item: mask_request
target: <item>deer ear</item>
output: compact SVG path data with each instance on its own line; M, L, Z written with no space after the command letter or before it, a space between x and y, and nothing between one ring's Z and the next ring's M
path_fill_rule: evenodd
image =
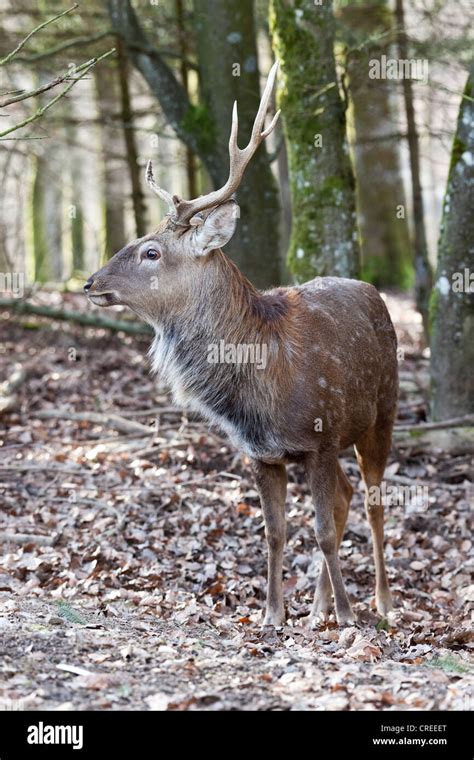
M203 223L193 229L192 236L192 244L193 252L198 255L203 255L214 249L224 246L231 238L235 231L236 221L239 216L240 209L236 202L232 200L220 205L208 214Z

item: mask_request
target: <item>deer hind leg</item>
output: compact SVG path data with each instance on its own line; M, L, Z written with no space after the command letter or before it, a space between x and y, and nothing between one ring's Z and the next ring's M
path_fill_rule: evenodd
M285 616L283 599L282 576L283 556L285 540L285 503L287 487L287 480L286 469L284 465L268 465L256 460L252 464L265 522L265 530L268 548L268 586L266 608L266 612L263 625L282 626L285 621Z
M346 502L348 507L348 501L346 496L343 507L339 485L344 489L344 480L340 479L339 473L340 469L337 459L337 453L333 451L307 455L306 466L315 509L315 532L318 543L324 557L324 561L334 596L337 622L341 624L353 622L354 617L344 585L341 573L338 556L338 535L343 533L346 516ZM310 619L310 625L318 624L313 609ZM326 587L324 577L320 582L327 597ZM318 609L319 600L317 590L315 601L316 609ZM336 522L336 503L338 517Z
M353 493L353 489L339 462L337 466L335 499L334 504L334 517L336 532L336 546L338 550L343 537L351 499ZM332 589L326 562L323 557L312 609L310 616L312 623L316 624L317 620L326 620L330 612L332 595Z
M358 462L365 488L365 508L372 535L374 557L376 577L376 605L378 613L384 616L393 609L392 599L387 578L384 559L384 508L380 488L391 445L391 437L392 423L381 425L377 425L367 431L357 442L355 448Z

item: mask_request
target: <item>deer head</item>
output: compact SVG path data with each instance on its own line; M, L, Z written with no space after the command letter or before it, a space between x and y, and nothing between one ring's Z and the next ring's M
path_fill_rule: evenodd
M168 206L168 213L154 232L130 243L112 257L109 262L89 279L84 288L89 299L98 306L120 304L128 306L152 325L159 319L160 312L172 308L180 308L181 302L200 289L198 282L205 274L213 252L225 245L234 233L239 210L233 196L240 184L246 167L260 144L273 130L280 112L276 113L270 125L264 130L264 123L278 68L276 61L270 72L254 123L249 143L243 150L237 145L238 127L237 103L234 103L229 144L230 167L228 180L222 188L192 200L183 200L159 187L154 178L151 161L147 164L146 179L149 186Z

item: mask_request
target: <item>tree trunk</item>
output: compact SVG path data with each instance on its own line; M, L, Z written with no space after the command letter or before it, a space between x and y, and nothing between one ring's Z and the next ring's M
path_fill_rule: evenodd
M132 190L132 200L134 212L136 233L138 239L147 233L146 209L140 178L140 170L138 162L138 154L134 130L134 120L129 85L128 61L124 45L120 37L117 38L118 68L121 100L121 112L124 136L129 173Z
M167 64L149 41L142 28L129 0L106 0L115 31L123 40L130 58L149 84L151 90L159 101L166 119L179 138L201 159L215 187L225 184L228 174L229 160L227 147L230 131L233 100L238 96L240 120L240 140L247 143L260 98L258 65L252 0L195 0L195 20L204 103L196 106L189 101L186 91ZM277 189L269 164L266 146L262 145L249 166L237 197L241 211L241 218L233 239L226 249L249 278L259 287L278 284L280 278L279 255L279 205ZM241 67L240 76L232 76L237 71L234 65Z
M47 146L41 155L37 157L32 199L33 244L34 248L35 282L60 282L63 275L62 194L60 167L62 163L58 146Z
M94 72L97 97L97 105L101 120L100 133L102 158L101 165L102 182L101 187L103 202L104 246L103 255L107 260L126 244L125 219L125 195L129 185L125 189L120 179L123 175L123 163L115 157L124 153L124 144L120 127L120 96L116 63L112 61L106 63Z
M219 184L224 184L228 177L229 161L228 145L233 101L238 100L239 126L239 142L242 147L248 142L260 99L259 72L253 5L253 0L228 0L224 3L216 0L196 0L194 5L198 56L202 86L202 95L212 126L219 169ZM279 202L277 189L269 163L266 145L262 143L249 165L237 194L240 211L240 219L233 239L226 249L247 277L259 288L280 283L279 240Z
M70 189L70 204L67 210L67 217L70 226L69 230L70 242L72 253L72 274L85 272L86 267L85 260L84 215L82 199L84 184L82 153L75 144L78 140L78 131L76 125L71 124L66 127L67 146L69 154Z
M386 0L378 0L372 4L352 2L341 10L345 38L351 50L347 55L346 63L349 80L350 110L350 134L354 144L353 150L355 166L357 207L362 249L362 278L378 286L395 286L406 287L411 284L413 267L409 230L406 215L406 200L400 165L399 138L395 133L398 122L398 103L392 80L372 79L368 76L370 59L379 59L382 54L390 56L390 45L386 40L394 22Z
M181 82L189 100L190 99L189 82L189 73L187 61L188 55L188 41L183 0L175 0L176 15L178 36L178 43L181 57L180 64L180 68ZM188 187L188 193L190 198L194 198L198 196L197 181L197 176L194 153L189 146L185 146L186 158L186 172Z
M283 85L279 96L288 144L293 212L292 233L289 254L289 265L299 281L322 275L357 276L359 269L359 250L356 226L354 181L347 147L344 106L340 97L336 75L334 52L334 21L332 3L328 0L317 6L313 0L295 0L294 4L283 0L271 0L271 26L276 54L282 64Z
M474 219L474 104L473 97L474 65L473 61L461 104L456 134L453 145L451 163L444 203L438 254L436 282L431 295L430 314L432 329L431 351L432 395L432 415L435 420L471 414L474 410Z
M417 306L422 316L426 335L428 335L428 307L432 283L432 273L428 258L425 224L423 196L420 175L419 141L418 136L411 79L406 76L402 79L406 113L408 146L409 150L413 201L415 264L415 290ZM405 29L403 0L396 0L395 10L397 26L397 36L400 60L408 60L408 47Z

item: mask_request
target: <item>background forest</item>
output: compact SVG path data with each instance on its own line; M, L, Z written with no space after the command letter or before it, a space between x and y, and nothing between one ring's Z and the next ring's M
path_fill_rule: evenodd
M144 189L144 166L153 158L161 184L182 197L193 197L225 182L228 164L227 145L232 101L239 100L241 137L248 134L259 97L259 85L275 53L282 61L278 100L284 116L273 140L259 151L237 196L243 221L227 251L257 286L264 287L325 274L363 277L379 287L413 287L427 333L433 273L439 268L432 306L434 340L442 356L435 357L434 391L445 400L434 401L435 409L452 416L469 411L466 400L447 402L454 390L445 368L473 361L467 342L468 326L472 327L472 298L456 297L457 306L443 290L444 279L472 268L472 141L470 81L472 9L469 2L391 2L387 1L323 3L315 15L315 2L214 1L90 2L79 5L5 2L1 4L2 95L0 245L0 271L18 275L25 285L61 284L70 289L130 240L152 229L166 210ZM453 351L452 330L461 330L461 345ZM457 314L447 329L444 307ZM35 33L24 45L25 29ZM454 187L446 191L449 170ZM3 290L13 285L4 277Z
M5 551L0 570L0 609L5 615L3 698L34 706L104 709L130 705L160 709L290 709L444 709L473 708L473 675L469 664L472 545L469 527L474 439L474 195L473 6L469 0L88 0L0 0L0 457L0 539ZM396 488L416 488L416 496L393 509L387 526L388 564L401 611L398 622L377 621L370 600L371 567L365 521L357 513L340 551L359 582L349 587L366 629L340 633L330 624L309 640L298 624L308 611L313 574L310 500L297 466L290 476L292 529L284 578L296 627L269 642L256 632L265 588L262 517L246 465L218 434L171 405L164 389L148 375L149 328L120 306L103 312L87 304L81 290L86 279L127 243L154 230L167 208L146 188L145 167L151 158L158 184L187 199L224 185L229 169L228 145L233 101L239 101L239 145L246 145L267 74L276 57L280 60L278 84L268 119L281 107L278 126L252 159L236 197L241 211L236 233L225 250L259 289L327 275L363 278L382 291L398 333L401 392L394 453L385 480ZM359 482L352 453L344 453L354 488ZM20 660L18 652L35 650L42 657ZM354 511L361 513L361 492Z

